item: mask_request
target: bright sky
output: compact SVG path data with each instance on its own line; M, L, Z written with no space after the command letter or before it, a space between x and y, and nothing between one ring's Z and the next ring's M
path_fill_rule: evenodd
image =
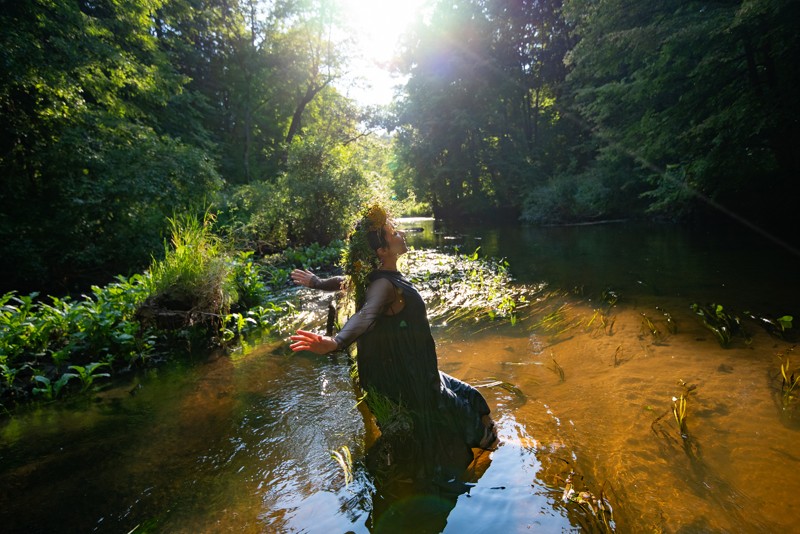
M363 105L389 104L394 94L394 86L404 83L404 79L391 75L386 68L388 63L396 53L399 37L414 19L419 8L429 3L429 0L338 0L347 14L347 21L355 30L355 34L358 44L358 51L363 57L355 60L352 66L352 77L363 79L353 87L344 86L340 89Z

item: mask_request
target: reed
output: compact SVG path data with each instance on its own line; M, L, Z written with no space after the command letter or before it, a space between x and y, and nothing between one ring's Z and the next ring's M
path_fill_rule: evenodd
M345 445L339 450L331 451L331 457L334 459L341 469L344 475L346 488L353 481L353 465L352 456L349 448Z
M687 395L682 394L678 397L672 397L673 403L672 412L677 423L682 437L688 437L686 422L687 416Z
M800 388L800 376L796 370L791 370L791 365L790 360L788 357L781 365L780 369L782 377L781 393L784 408L788 407L791 403L797 399Z
M553 370L559 377L560 382L565 382L565 372L563 368L561 366L556 360L554 356L552 356Z

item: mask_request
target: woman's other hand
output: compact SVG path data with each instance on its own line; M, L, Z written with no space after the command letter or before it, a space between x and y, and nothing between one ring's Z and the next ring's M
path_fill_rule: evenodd
M326 354L337 349L338 345L334 339L329 337L298 329L295 335L289 336L292 342L290 346L292 351L309 351L318 354Z
M319 280L319 278L308 270L295 269L291 272L290 276L294 282L300 285L314 289Z

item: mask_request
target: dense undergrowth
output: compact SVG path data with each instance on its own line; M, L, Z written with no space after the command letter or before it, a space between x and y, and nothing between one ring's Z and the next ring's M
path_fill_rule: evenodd
M188 347L231 346L245 333L256 330L262 335L284 335L310 319L298 302L307 290L299 290L290 283L290 270L298 266L322 272L336 268L342 253L343 242L295 248L257 259L252 252L231 250L213 231L214 218L208 215L203 219L184 215L170 220L172 235L163 259L154 259L148 271L127 278L121 276L104 287L95 286L78 298L6 293L0 297L0 408L7 413L22 403L50 401L76 394L87 394L109 383L113 377L161 362L177 354L186 353ZM479 258L477 251L471 255L449 254L427 250L410 252L404 267L429 304L431 320L446 323L471 318L506 319L514 323L519 306L527 305L525 288L513 287L506 262Z
M6 293L0 297L0 408L7 413L19 404L34 401L49 401L72 394L89 392L101 385L100 380L158 363L179 352L176 347L217 345L229 342L242 332L256 328L268 331L277 328L279 318L293 312L290 293L285 292L292 267L313 267L329 263L340 254L341 241L325 248L318 245L288 250L256 261L252 252L230 251L213 231L213 217L207 216L202 220L187 215L170 219L172 235L162 260L154 260L147 272L126 278L121 276L104 287L92 286L90 291L78 298Z

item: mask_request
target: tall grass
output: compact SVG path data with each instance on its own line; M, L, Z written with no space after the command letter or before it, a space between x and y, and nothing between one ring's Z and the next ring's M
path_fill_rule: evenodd
M228 261L221 240L212 231L214 216L207 211L202 220L193 214L182 214L169 219L171 238L165 245L164 259L158 260L154 259L149 270L149 290L152 296L151 303L168 310L186 311L187 323L208 322L216 323L219 318L229 313L231 305L238 300L235 274Z

